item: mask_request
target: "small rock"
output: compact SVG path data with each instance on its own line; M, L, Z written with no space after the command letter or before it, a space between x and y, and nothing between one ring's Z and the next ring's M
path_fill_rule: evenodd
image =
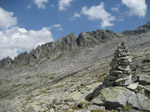
M103 106L93 105L89 105L87 109L90 110L105 110L105 107Z
M76 112L90 112L90 110L75 110L77 111L73 111Z
M138 86L139 83L137 82L138 83L134 83L127 86L128 89L135 90Z
M53 108L52 109L51 107L50 112L55 112Z
M132 83L132 75L129 76L125 78L121 78L115 81L115 84L119 86L128 85Z

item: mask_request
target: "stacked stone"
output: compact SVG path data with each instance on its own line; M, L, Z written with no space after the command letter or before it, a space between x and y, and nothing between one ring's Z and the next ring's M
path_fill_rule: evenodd
M107 86L111 86L115 85L122 86L126 86L132 83L132 77L131 72L130 65L132 61L132 59L129 55L128 51L123 41L118 47L118 48L114 54L114 59L113 57L111 64L110 62L111 70L110 69L109 74L110 75L106 76L104 83Z

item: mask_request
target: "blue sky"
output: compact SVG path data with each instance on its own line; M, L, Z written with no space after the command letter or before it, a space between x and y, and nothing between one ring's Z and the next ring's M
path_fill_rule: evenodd
M135 29L139 26L144 24L150 21L150 8L148 4L150 4L150 0L0 0L0 50L1 54L0 55L0 59L9 56L13 58L19 53L17 52L29 51L37 46L50 41L55 41L64 36L70 33L75 33L77 37L81 32L93 31L99 29L104 29L104 30L108 29L113 31L117 33L126 30L131 30Z

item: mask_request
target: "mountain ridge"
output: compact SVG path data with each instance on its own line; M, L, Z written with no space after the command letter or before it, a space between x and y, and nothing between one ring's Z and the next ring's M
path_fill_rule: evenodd
M36 63L40 63L46 60L54 60L59 57L63 55L65 53L70 51L74 49L82 49L96 46L97 45L98 45L109 42L117 38L133 35L136 35L148 32L148 31L150 28L150 22L148 22L148 23L144 25L139 27L135 30L127 31L121 32L123 33L114 33L113 31L107 30L98 30L90 32L82 33L80 33L78 37L74 36L76 35L72 33L67 35L66 36L61 38L55 42L49 42L37 47L37 48L32 50L28 53L29 52L24 52L15 57L14 60L9 57L3 58L5 59L0 60L0 68L12 68L21 66L26 65L30 65L32 66L36 64Z

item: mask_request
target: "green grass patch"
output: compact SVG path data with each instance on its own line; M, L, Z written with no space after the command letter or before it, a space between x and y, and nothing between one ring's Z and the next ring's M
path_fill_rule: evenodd
M40 93L43 94L47 94L47 90L41 90Z
M103 82L104 80L104 74L101 74L98 78L98 80L99 82Z
M125 111L129 111L129 110L133 109L131 105L130 104L126 104L128 105L123 106L123 110Z
M149 98L150 100L150 92L145 91L145 96Z
M26 99L27 102L30 102L33 96L31 95L29 95Z
M77 105L71 108L74 110L79 110L84 108L88 106L90 104L87 102L81 102L77 104Z
M80 52L80 49L73 49L71 52L72 56L74 56Z
M54 61L60 59L63 55L62 53L60 54L55 58L51 61Z

